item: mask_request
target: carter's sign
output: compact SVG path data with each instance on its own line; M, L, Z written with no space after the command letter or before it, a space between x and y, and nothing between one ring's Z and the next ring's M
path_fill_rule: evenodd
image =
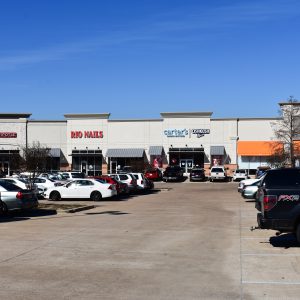
M103 131L71 131L71 138L73 139L75 139L80 138L78 139L85 138L103 138Z
M168 137L186 137L188 135L189 131L186 129L166 129L168 130L164 130L164 134Z

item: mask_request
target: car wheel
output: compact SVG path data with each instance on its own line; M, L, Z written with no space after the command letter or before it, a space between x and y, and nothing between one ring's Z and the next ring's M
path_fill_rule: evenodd
M8 209L6 204L2 201L0 201L0 216L4 216L8 214Z
M57 201L61 200L61 196L59 192L55 191L51 192L51 194L49 195L49 199L51 199L53 201Z
M95 191L91 193L90 199L93 201L100 201L102 198L102 196L100 192L96 191Z

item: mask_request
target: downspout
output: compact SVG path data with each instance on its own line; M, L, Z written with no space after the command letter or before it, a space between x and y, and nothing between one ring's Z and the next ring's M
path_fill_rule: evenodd
M237 118L236 129L236 162L237 168L239 167L238 164L238 148L239 132L239 118ZM249 173L249 170L248 171Z

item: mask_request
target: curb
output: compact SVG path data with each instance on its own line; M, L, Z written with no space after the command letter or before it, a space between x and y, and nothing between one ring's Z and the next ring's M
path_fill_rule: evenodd
M89 206L84 206L76 208L68 209L70 210L64 210L65 213L74 213L86 210L92 209L96 207L95 205L87 205Z

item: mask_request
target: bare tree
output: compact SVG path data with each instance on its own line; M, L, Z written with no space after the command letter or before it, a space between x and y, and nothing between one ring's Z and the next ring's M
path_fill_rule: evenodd
M300 139L300 103L292 96L285 102L279 103L281 110L279 111L280 119L275 123L273 123L274 127L274 132L277 139L282 142L284 146L284 150L285 154L280 156L286 159L288 163L291 167L295 167L295 149L296 145L295 145L294 141Z
M22 149L23 151L23 169L24 169L32 175L29 177L35 177L36 175L37 174L42 172L46 170L47 163L49 159L49 152L50 152L49 148L43 147L41 146L39 142L35 142L30 146L28 146Z

